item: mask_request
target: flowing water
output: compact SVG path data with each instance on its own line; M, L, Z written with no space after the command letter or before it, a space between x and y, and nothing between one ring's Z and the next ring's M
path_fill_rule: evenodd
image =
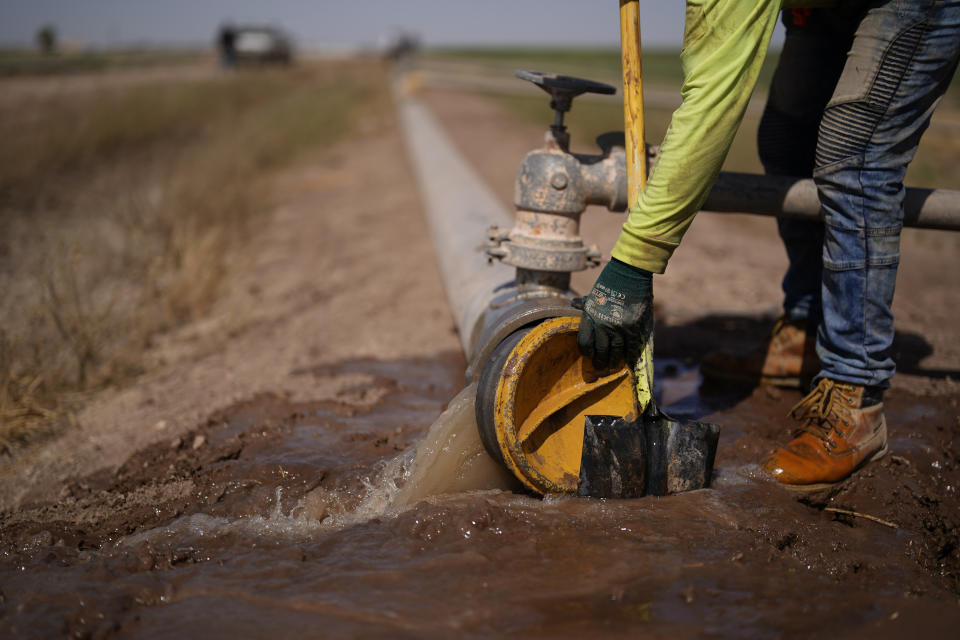
M409 454L400 455L386 465L377 485L371 485L362 505L363 513L371 515L378 515L388 510L408 507L431 496L485 489L512 490L518 484L505 468L492 459L484 448L480 439L475 417L476 383L472 383L458 394Z
M757 463L784 431L776 424L798 394L760 391L745 394L705 389L693 368L666 360L658 362L657 391L667 411L682 418L708 418L723 425L713 488L677 496L624 501L531 496L513 491L515 484L483 451L474 423L472 386L455 395L460 362L346 363L312 375L350 375L364 380L343 396L380 398L362 409L345 402L295 406L275 397L258 398L222 412L184 441L204 444L174 448L166 443L140 452L116 473L85 478L59 504L35 505L3 518L4 561L0 566L0 633L7 637L304 637L540 636L759 637L831 634L892 637L911 632L946 633L960 620L948 534L958 511L956 462L934 423L950 426L950 406L935 399L892 397L887 418L905 425L893 442L894 456L864 472L839 492L799 501L764 478ZM892 521L895 527L821 510L826 506L844 507ZM939 521L940 539L923 528Z

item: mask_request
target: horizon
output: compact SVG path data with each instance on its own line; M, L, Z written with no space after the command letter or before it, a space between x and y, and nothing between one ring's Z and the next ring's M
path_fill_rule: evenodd
M209 0L201 4L180 0L169 0L163 4L137 0L0 0L0 48L32 48L37 30L46 25L54 26L61 44L68 49L103 50L138 48L210 48L217 30L224 23L270 25L283 29L302 50L363 50L375 48L384 36L399 30L419 36L425 48L480 48L513 47L580 49L619 48L618 5L611 3L606 11L578 0L490 0L480 3L452 0L408 0L401 4L388 0L369 0L362 5L341 0L304 3L297 0L276 0L268 6L255 0ZM654 50L678 50L682 43L684 4L640 0L641 32L644 46Z

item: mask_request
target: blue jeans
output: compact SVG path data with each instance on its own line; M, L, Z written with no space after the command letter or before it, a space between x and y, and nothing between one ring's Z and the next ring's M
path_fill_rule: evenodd
M960 0L878 0L846 3L842 9L815 10L805 26L793 25L791 12L784 12L787 36L759 130L760 157L768 174L813 176L819 191L823 223L779 219L778 228L787 250L789 266L783 282L786 315L817 325L817 348L822 376L855 384L887 387L896 367L891 356L894 329L891 308L899 259L899 238L903 220L904 176L935 108L947 88L960 59Z

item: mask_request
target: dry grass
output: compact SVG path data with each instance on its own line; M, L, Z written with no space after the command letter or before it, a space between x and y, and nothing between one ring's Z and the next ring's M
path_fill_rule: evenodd
M16 76L81 73L127 68L137 68L195 62L212 58L210 52L202 50L135 49L106 51L64 51L51 54L46 54L30 49L1 49L0 54L0 76Z
M0 322L0 451L10 449L63 425L86 391L126 383L145 369L144 355L155 335L204 314L215 299L225 272L225 259L251 236L260 213L269 209L269 179L271 172L299 157L334 143L371 115L388 107L384 79L377 63L360 61L283 70L217 75L205 81L168 82L111 89L108 93L78 92L75 98L25 96L23 100L5 100L0 112L0 258L0 290L4 299Z

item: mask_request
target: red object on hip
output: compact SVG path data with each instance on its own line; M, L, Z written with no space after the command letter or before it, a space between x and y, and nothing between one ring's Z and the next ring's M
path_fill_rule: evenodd
M808 19L812 12L812 9L800 9L796 8L792 10L792 18L794 26L804 26L808 23Z

